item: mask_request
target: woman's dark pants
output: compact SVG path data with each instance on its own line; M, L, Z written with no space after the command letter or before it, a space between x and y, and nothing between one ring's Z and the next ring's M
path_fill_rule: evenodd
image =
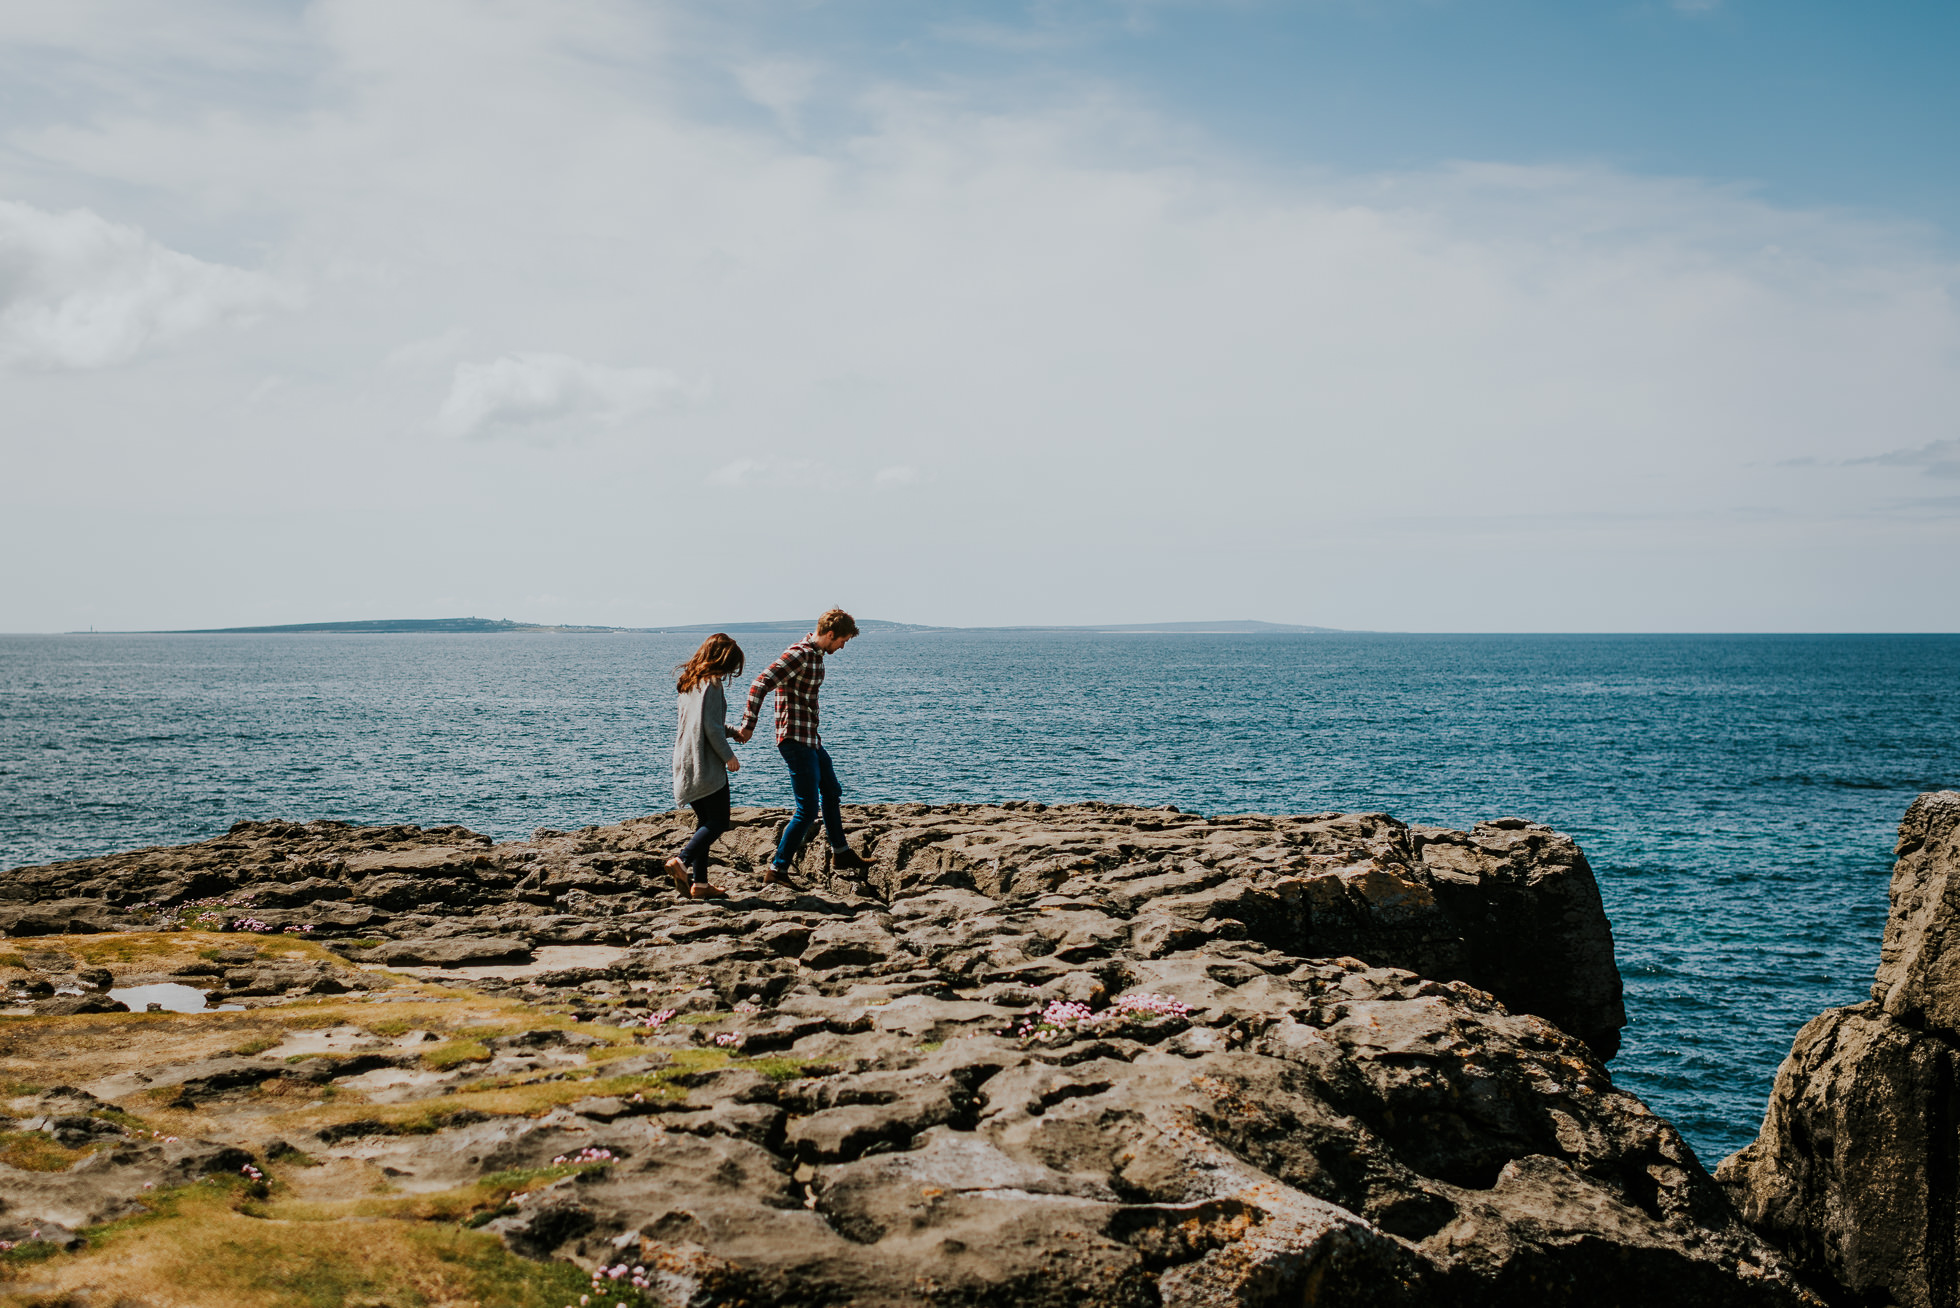
M689 869L693 884L705 884L708 879L709 848L719 836L731 829L731 788L726 784L717 791L690 804L699 824L678 858Z
M782 835L773 861L777 867L786 867L794 860L815 823L820 807L827 838L833 847L845 847L848 841L840 819L841 790L827 752L821 745L813 747L793 740L779 741L779 751L790 771L795 805L794 812Z

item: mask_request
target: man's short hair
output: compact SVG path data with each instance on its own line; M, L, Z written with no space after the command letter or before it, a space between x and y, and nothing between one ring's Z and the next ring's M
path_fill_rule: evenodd
M840 608L834 608L822 614L817 623L816 630L819 635L833 634L846 638L855 638L859 632L854 620L850 614Z

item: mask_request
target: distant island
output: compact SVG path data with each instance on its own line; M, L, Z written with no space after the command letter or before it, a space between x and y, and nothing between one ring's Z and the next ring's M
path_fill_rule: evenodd
M307 634L495 633L552 631L597 632L613 631L617 628L590 626L557 626L468 617L462 618L370 620L163 631L143 634Z
M140 634L280 634L551 633L704 634L721 631L736 635L806 631L813 621L809 617L776 621L649 627L545 624L473 617L368 620L171 630ZM866 632L942 633L988 631L1015 632L1067 632L1091 634L1327 634L1343 629L1241 620L1086 625L1078 626L938 627L862 618L857 625Z

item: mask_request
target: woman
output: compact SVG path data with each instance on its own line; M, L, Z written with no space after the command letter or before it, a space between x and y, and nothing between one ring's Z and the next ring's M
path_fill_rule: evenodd
M681 853L664 864L681 892L697 899L725 896L726 892L708 883L709 850L715 840L731 827L729 774L741 768L725 727L726 702L722 680L742 674L744 653L728 635L719 632L708 638L688 661L676 669L679 724L672 757L676 805L691 805L699 824Z

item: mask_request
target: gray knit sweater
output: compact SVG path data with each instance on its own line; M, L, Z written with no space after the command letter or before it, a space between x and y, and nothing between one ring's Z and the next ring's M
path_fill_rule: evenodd
M726 764L737 757L727 737L725 694L720 680L709 678L690 691L677 695L678 728L673 751L673 772L677 807L712 794L729 783Z

